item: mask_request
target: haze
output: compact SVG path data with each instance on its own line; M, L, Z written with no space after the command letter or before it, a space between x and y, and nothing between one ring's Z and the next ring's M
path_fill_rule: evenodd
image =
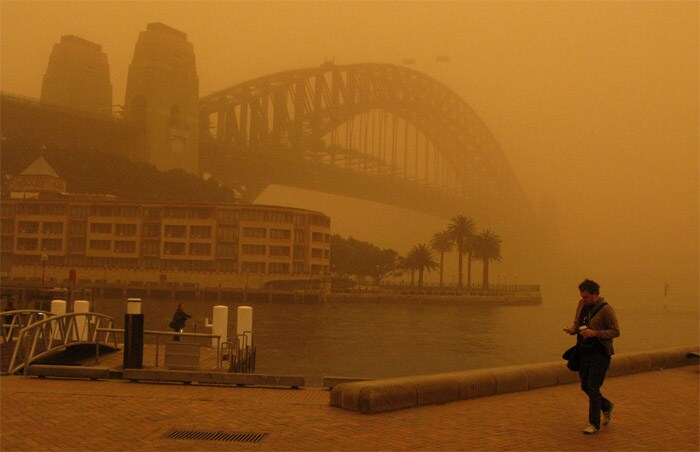
M415 68L441 81L458 93L481 117L501 145L536 212L547 226L547 237L533 238L532 258L526 265L509 261L508 237L504 237L502 263L491 272L523 281L572 288L586 276L597 279L610 297L627 304L660 302L665 281L669 281L673 303L692 307L698 304L699 199L698 80L700 2L121 2L1 1L0 87L4 91L38 98L51 49L63 35L76 35L100 44L109 58L114 104L123 104L127 73L138 34L151 22L161 22L185 32L195 48L201 96L243 81L278 71L316 66L329 59L339 64L372 62L401 64L404 58L415 59ZM425 242L449 220L367 202L271 186L258 201L269 204L283 204L319 210L332 216L333 232L406 252L414 243ZM449 62L437 62L437 55L449 57ZM542 246L557 252L542 253Z

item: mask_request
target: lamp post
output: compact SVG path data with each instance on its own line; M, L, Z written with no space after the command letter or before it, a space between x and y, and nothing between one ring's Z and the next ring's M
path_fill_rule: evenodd
M45 272L46 264L48 260L48 255L44 253L45 254L42 254L40 258L42 265L42 289L45 288Z

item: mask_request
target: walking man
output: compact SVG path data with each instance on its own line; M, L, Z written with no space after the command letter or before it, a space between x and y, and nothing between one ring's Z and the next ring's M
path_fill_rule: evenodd
M619 337L620 333L617 319L613 309L599 294L600 286L594 281L586 279L578 287L581 298L578 304L573 325L563 329L569 334L573 335L577 334L577 345L581 358L579 373L582 390L587 394L589 401L588 426L583 430L583 434L595 434L600 430L601 422L601 410L603 414L602 424L606 425L610 422L613 404L601 394L600 390L611 361L611 357L614 353L613 344L613 338Z

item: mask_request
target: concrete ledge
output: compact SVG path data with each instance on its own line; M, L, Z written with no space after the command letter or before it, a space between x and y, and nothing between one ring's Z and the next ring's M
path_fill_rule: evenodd
M443 403L485 396L578 382L578 373L569 371L566 367L565 362L561 361L422 376L392 378L368 381L346 382L334 385L330 393L330 406L369 414L427 405ZM683 346L657 350L619 354L613 357L608 375L612 377L657 369L676 367L697 363L698 346Z
M41 365L35 364L29 366L27 370L27 375L32 376L45 377L68 378L91 379L110 379L110 369L106 367L73 366L57 365Z
M291 376L235 373L221 372L211 372L176 370L127 369L123 369L122 379L136 381L179 382L188 384L194 382L205 384L223 384L234 385L279 386L290 387L296 389L305 385L305 378L302 376Z
M374 379L366 378L344 377L333 376L323 377L323 387L332 389L336 385L343 383L363 381L370 381Z

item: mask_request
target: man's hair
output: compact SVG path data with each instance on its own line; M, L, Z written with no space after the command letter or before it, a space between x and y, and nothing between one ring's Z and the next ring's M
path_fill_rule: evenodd
M581 292L585 291L591 294L598 295L599 293L600 286L595 281L587 279L584 280L584 281L579 284L578 288L580 292Z

